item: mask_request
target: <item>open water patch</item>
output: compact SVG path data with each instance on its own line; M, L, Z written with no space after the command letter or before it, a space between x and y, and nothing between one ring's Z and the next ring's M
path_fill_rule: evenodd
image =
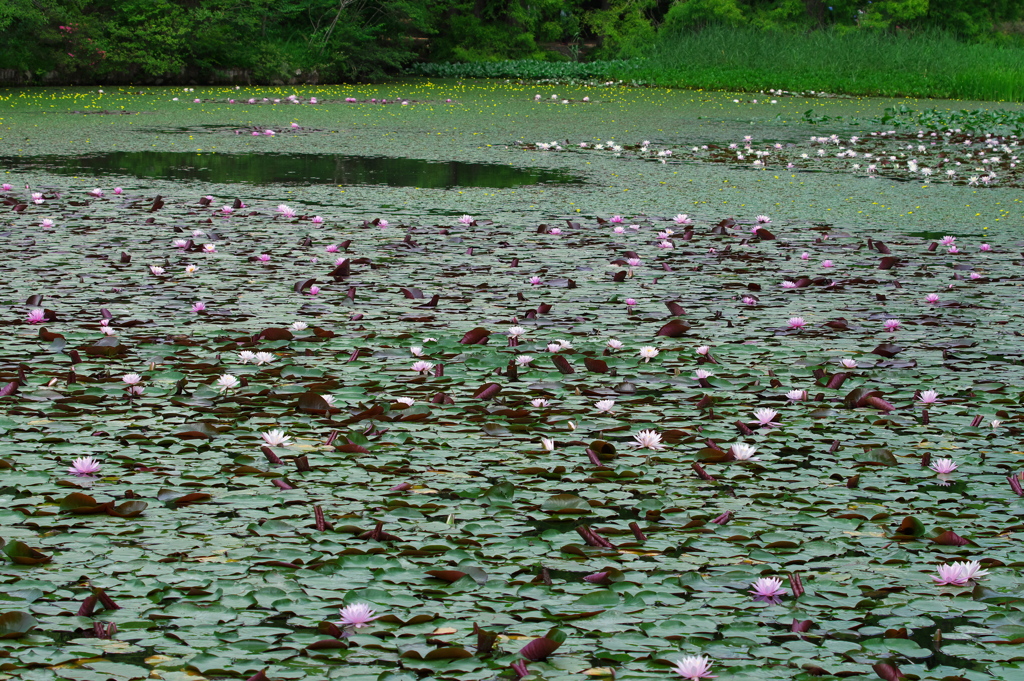
M541 168L524 168L500 164L451 161L433 161L405 158L335 154L268 154L264 153L224 154L154 151L111 152L78 156L53 155L0 158L3 167L27 170L44 170L62 175L129 176L146 179L175 180L192 180L210 183L292 184L377 185L428 188L479 187L506 188L542 184L581 184L583 179L561 171Z

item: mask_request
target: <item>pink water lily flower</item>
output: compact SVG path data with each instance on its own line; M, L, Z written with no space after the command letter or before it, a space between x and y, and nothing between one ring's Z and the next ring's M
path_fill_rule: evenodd
M966 580L961 576L959 568L954 565L943 564L937 567L938 575L931 578L939 585L950 585L961 586L965 584Z
M781 425L773 420L779 414L776 410L768 408L758 408L752 413L760 426L773 427Z
M79 476L89 476L97 473L100 469L100 462L92 457L83 457L73 460L72 465L67 469L69 473Z
M40 323L45 321L45 310L42 308L35 308L30 310L28 314L26 319L27 323L34 324Z
M427 361L418 361L413 363L411 370L421 374L425 374L434 368L434 363Z
M958 468L958 464L950 458L941 458L933 461L929 467L932 470L941 475L945 475L953 472Z
M791 317L787 322L789 328L793 329L798 330L802 328L806 325L806 321L801 317Z
M965 562L967 561L948 564L939 565L937 569L938 575L932 577L933 581L938 585L964 586L971 580L988 574L988 570L980 570L980 563L976 561Z
M883 325L886 331L890 332L894 332L900 328L901 324L900 320L894 319L888 319L884 321Z
M781 596L786 595L786 590L781 588L782 583L782 579L777 577L764 577L756 580L752 585L753 589L749 592L753 595L754 600L764 602L771 604L777 604L781 602Z
M375 610L371 609L369 605L364 603L356 603L340 609L340 615L341 619L338 623L340 626L356 628L356 629L367 626L380 617L375 615Z
M717 678L709 673L712 663L708 657L704 656L688 656L677 661L676 666L671 670L688 681L696 681L707 678Z

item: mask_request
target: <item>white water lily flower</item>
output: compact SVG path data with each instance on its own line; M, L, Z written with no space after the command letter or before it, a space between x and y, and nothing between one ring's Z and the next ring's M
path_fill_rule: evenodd
M266 352L257 352L254 356L254 360L257 365L260 365L272 363L276 358L272 353Z
M237 388L240 384L239 379L229 374L224 374L218 378L215 384L217 385L220 392L225 392L228 390Z
M735 460L740 461L760 461L759 457L752 456L756 453L757 448L743 443L734 443L730 449Z
M261 433L261 436L267 444L272 447L281 446L287 446L291 440L290 436L286 435L284 430L274 429L267 432Z
M644 359L645 362L649 362L651 359L656 357L659 353L658 347L650 346L642 346L639 352L640 356Z
M636 442L632 445L639 448L644 448L656 451L664 450L666 447L661 444L662 436L654 430L642 430L632 436Z

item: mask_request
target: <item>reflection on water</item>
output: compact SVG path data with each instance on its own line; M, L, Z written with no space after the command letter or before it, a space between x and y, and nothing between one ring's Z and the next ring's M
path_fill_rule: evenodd
M581 179L559 171L484 163L442 162L403 158L371 157L335 154L202 154L183 152L146 151L142 152L113 152L83 156L45 156L0 158L0 163L9 168L43 169L60 174L81 175L128 175L146 179L191 180L213 183L373 185L403 186L428 188L475 187L504 188L537 184L563 184L582 183Z

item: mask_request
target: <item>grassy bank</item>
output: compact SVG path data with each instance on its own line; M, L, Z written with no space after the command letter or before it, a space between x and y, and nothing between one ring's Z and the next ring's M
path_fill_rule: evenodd
M900 96L1019 101L1024 98L1024 47L964 43L945 33L890 35L869 32L789 34L720 27L697 32L662 36L649 57L631 77L658 85L747 90L778 88L795 91L810 90L862 95Z
M642 60L581 64L521 61L492 63L420 65L417 69L423 75L453 77L498 77L621 80L648 85L742 91L758 91L772 88L793 91L823 91L837 94L922 97L1000 101L1024 101L1024 47L966 43L944 33L886 35L881 33L819 31L801 34L759 31L743 28L714 27L697 32L664 33L651 47L648 57Z

